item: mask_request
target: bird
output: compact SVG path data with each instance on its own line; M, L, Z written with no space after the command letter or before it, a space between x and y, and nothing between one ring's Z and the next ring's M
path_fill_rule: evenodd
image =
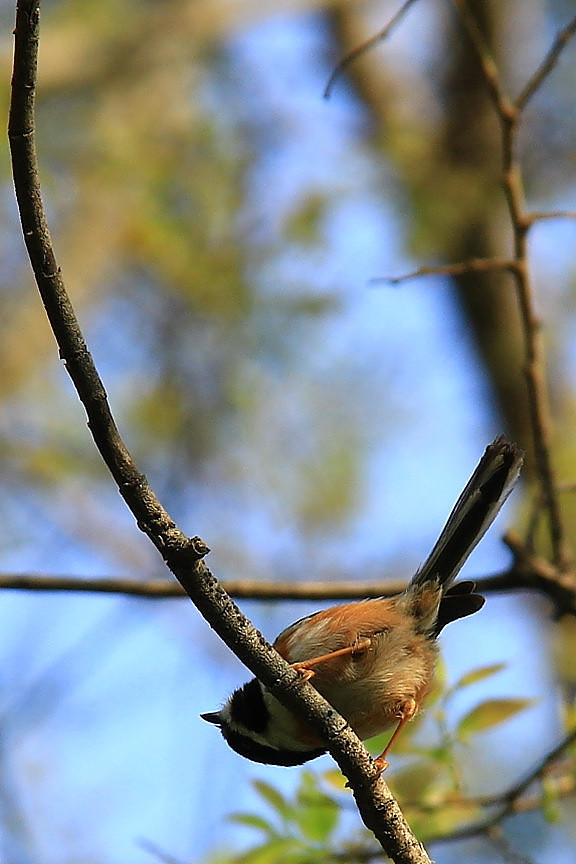
M438 651L437 638L446 624L479 611L485 602L472 581L453 582L464 563L490 526L519 478L524 454L520 448L501 435L489 444L452 510L445 525L429 555L403 592L391 597L371 598L334 606L297 620L280 633L274 643L274 649L340 713L362 741L395 727L383 752L373 761L381 771L388 767L388 755L404 726L417 714L432 688ZM327 748L315 732L303 721L282 704L256 677L234 691L220 710L199 715L219 728L227 744L237 753L254 762L284 766L300 765L325 753Z

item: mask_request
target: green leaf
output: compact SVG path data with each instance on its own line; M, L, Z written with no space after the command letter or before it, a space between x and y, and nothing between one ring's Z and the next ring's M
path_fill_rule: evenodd
M451 689L452 692L460 690L494 675L506 668L506 663L496 663L494 664L488 665L471 670L460 677Z
M439 788L439 782L443 775L442 769L438 763L426 758L415 761L411 764L401 769L396 769L390 777L390 786L395 796L402 802L427 801L431 798L435 798Z
M297 792L297 805L294 811L293 815L303 836L309 840L321 843L326 842L338 823L339 815L339 808L335 801L319 788L316 776L306 771L302 773L300 785Z
M227 818L234 823L245 825L256 829L262 831L270 837L277 836L277 832L274 827L264 818L256 814L239 812L230 814Z
M233 860L238 864L279 864L290 860L294 860L294 855L299 853L300 849L299 845L291 838L275 838L268 842L250 849L246 853Z
M302 805L294 814L298 825L304 837L314 842L325 843L337 825L339 817L339 809L335 802L326 796L323 800L318 799L314 802Z
M503 699L490 699L483 701L465 715L460 721L457 728L457 734L461 740L468 740L471 736L485 731L504 722L533 704L533 700L527 699L501 698Z
M279 790L274 787L265 781L261 780L256 780L252 782L259 795L284 819L288 818L291 814L291 807Z

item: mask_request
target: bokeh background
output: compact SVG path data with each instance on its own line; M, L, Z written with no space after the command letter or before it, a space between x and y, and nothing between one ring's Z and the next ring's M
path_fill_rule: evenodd
M511 253L511 235L499 184L499 132L473 53L451 4L420 0L391 38L351 65L326 101L322 94L335 65L349 50L380 30L398 7L387 0L123 0L64 0L43 5L37 135L44 193L59 261L125 440L168 510L187 533L201 535L213 550L208 563L218 577L305 580L408 578L424 557L488 440L505 430L531 453L517 311L510 282L503 274L420 279L393 288L370 280L448 261ZM256 766L232 754L198 713L215 709L248 674L185 600L5 591L0 605L0 860L9 864L142 864L159 858L150 845L179 862L226 861L256 840L253 831L226 818L234 810L259 812L264 806L250 781L262 778L291 796L301 771ZM1 152L0 245L0 569L4 572L164 578L161 560L128 514L91 443L83 413L60 362L25 260L5 150ZM441 641L447 682L486 664L504 663L503 671L452 700L454 718L488 694L534 700L528 709L454 753L466 790L475 795L501 791L528 771L559 739L571 694L571 663L544 599L518 594L491 596L483 613L447 629ZM530 234L530 262L546 336L556 462L562 480L575 477L574 398L576 383L574 221L546 220ZM575 209L575 42L531 102L518 140L528 199L533 210ZM471 1L512 95L520 89L573 11L572 3L553 0ZM514 819L507 829L516 846L539 861L573 861L575 815L570 799L559 804L561 821L551 825L540 812ZM506 567L510 558L499 538L508 524L526 524L527 488L516 496L465 570L481 576ZM244 602L244 609L269 638L318 604ZM438 861L502 861L501 852L477 841L434 847ZM7 109L14 8L1 0L2 105ZM438 731L425 717L416 737L424 747ZM331 761L325 756L311 770L326 773ZM560 677L554 651L565 651Z

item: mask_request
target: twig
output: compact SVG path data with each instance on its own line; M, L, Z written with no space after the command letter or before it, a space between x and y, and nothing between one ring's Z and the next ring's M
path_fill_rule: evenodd
M439 801L429 803L418 801L403 800L403 806L408 810L417 810L420 814L434 816L438 811L454 805L481 808L501 808L512 791L511 789L502 793L489 796L468 797L448 795ZM489 838L494 830L498 828L500 823L487 825L488 820L482 820L469 824L456 832L452 829L435 834L427 839L429 843L444 843L455 842L485 835ZM362 846L357 848L350 846L343 852L334 856L335 861L347 861L368 862L382 858L381 850L375 847ZM546 801L544 794L529 796L523 795L515 800L513 812L509 813L508 817L542 808ZM573 797L575 786L573 772L569 770L555 779L554 795L559 799Z
M576 32L576 15L567 26L560 31L550 49L538 68L531 77L515 100L515 105L518 110L522 112L528 102L549 75L556 65L562 52Z
M466 261L434 266L423 266L415 270L396 277L374 277L369 280L370 284L381 283L395 286L404 282L425 276L436 275L457 276L473 272L481 272L506 271L513 272L516 266L516 262L510 259L488 258L474 258Z
M537 530L539 525L542 512L546 506L546 502L540 489L532 500L525 536L526 538L526 547L533 552ZM576 490L576 482L566 481L557 484L556 490L557 494L572 493Z
M534 211L526 214L526 220L530 227L535 223L539 221L550 220L571 220L576 219L576 211Z
M489 576L478 577L474 580L480 593L497 593L529 590L541 593L553 602L557 614L576 614L576 584L570 576L560 572L544 559L533 554L532 550L511 530L503 540L516 557L514 567ZM262 601L315 601L322 602L395 596L407 587L408 580L301 582L289 580L276 582L246 579L222 581L221 585L228 595L237 599L248 599ZM148 580L120 577L81 577L70 575L51 575L32 573L0 573L0 589L39 592L57 592L119 594L153 600L183 598L188 596L181 585L173 580L156 578Z
M476 836L487 833L492 827L501 824L503 820L515 813L517 805L524 794L531 785L542 778L550 766L563 755L566 750L576 741L576 728L568 732L560 742L550 751L544 757L533 770L526 775L520 782L512 787L500 797L501 806L497 808L496 812L485 820L465 827L459 831L452 832L449 839L459 840Z
M331 97L332 90L336 82L343 73L348 67L352 63L360 56L368 51L377 44L385 40L402 20L409 9L417 0L406 0L383 29L347 54L336 66L329 79L323 94L323 98L327 100Z
M541 592L551 600L554 606L555 617L559 618L564 614L576 615L576 579L574 573L555 566L544 558L533 553L532 549L519 536L516 532L509 530L503 540L515 556L513 576L519 586ZM487 590L487 586L481 583L481 590ZM493 590L497 590L496 586L492 585ZM493 582L490 577L487 582Z
M512 847L509 841L505 836L503 831L500 825L494 825L486 831L487 839L499 856L503 864L534 864L533 860L517 852Z
M62 357L86 411L93 439L138 524L158 549L169 567L202 614L222 639L283 704L303 718L324 740L352 787L362 819L392 859L399 864L430 864L430 859L406 823L398 805L361 742L335 710L278 655L240 611L214 578L202 560L209 550L200 538L186 538L159 502L145 477L140 473L118 432L109 407L105 390L86 345L56 262L45 217L38 176L35 148L34 113L39 32L40 0L18 0L16 19L14 62L9 128L14 180L24 236L37 284Z
M514 278L524 337L525 362L524 367L537 472L546 507L554 560L559 568L569 569L570 557L556 489L556 480L550 452L551 415L545 373L545 359L540 322L535 311L535 296L528 269L527 234L533 221L526 210L521 172L515 151L518 126L522 109L528 99L542 83L553 67L562 49L576 29L574 22L562 33L545 59L516 102L509 101L501 85L497 68L483 36L465 0L452 0L457 8L479 60L486 84L500 124L502 139L502 173L505 196L513 233L514 257L515 266L511 271Z
M373 598L397 594L406 588L408 582L402 580L371 582L362 581L304 582L283 581L277 582L245 579L224 581L220 583L229 596L239 599L308 601L313 600L344 600ZM121 577L81 577L70 575L51 575L32 573L0 573L0 589L48 592L75 592L131 595L151 599L183 598L187 596L181 585L173 580L156 578L147 580Z
M511 104L505 94L501 84L497 65L474 16L471 12L465 0L451 0L456 8L478 57L489 93L497 112L501 116L509 114L512 108Z

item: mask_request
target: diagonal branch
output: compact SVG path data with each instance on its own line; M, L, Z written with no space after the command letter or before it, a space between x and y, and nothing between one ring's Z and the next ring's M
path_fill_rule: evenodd
M323 95L326 100L331 97L333 88L337 81L346 70L356 59L372 49L376 45L385 40L402 20L409 9L417 0L406 0L389 21L385 27L374 36L347 53L345 57L338 62L331 75L325 88Z
M549 75L556 65L563 50L576 33L576 15L567 26L560 31L551 47L541 63L515 100L516 109L522 111L528 102Z
M325 742L351 785L363 820L393 860L399 864L429 864L430 859L407 825L398 806L359 739L330 705L281 658L240 611L212 575L202 560L209 550L200 538L186 538L159 502L145 477L138 469L120 436L111 413L105 390L84 340L56 261L43 207L36 159L34 126L40 8L40 0L18 0L16 19L14 63L9 124L9 134L15 187L25 241L38 287L63 360L85 409L93 439L139 527L149 537L196 606L217 633L251 671L261 679L281 702L304 718Z

